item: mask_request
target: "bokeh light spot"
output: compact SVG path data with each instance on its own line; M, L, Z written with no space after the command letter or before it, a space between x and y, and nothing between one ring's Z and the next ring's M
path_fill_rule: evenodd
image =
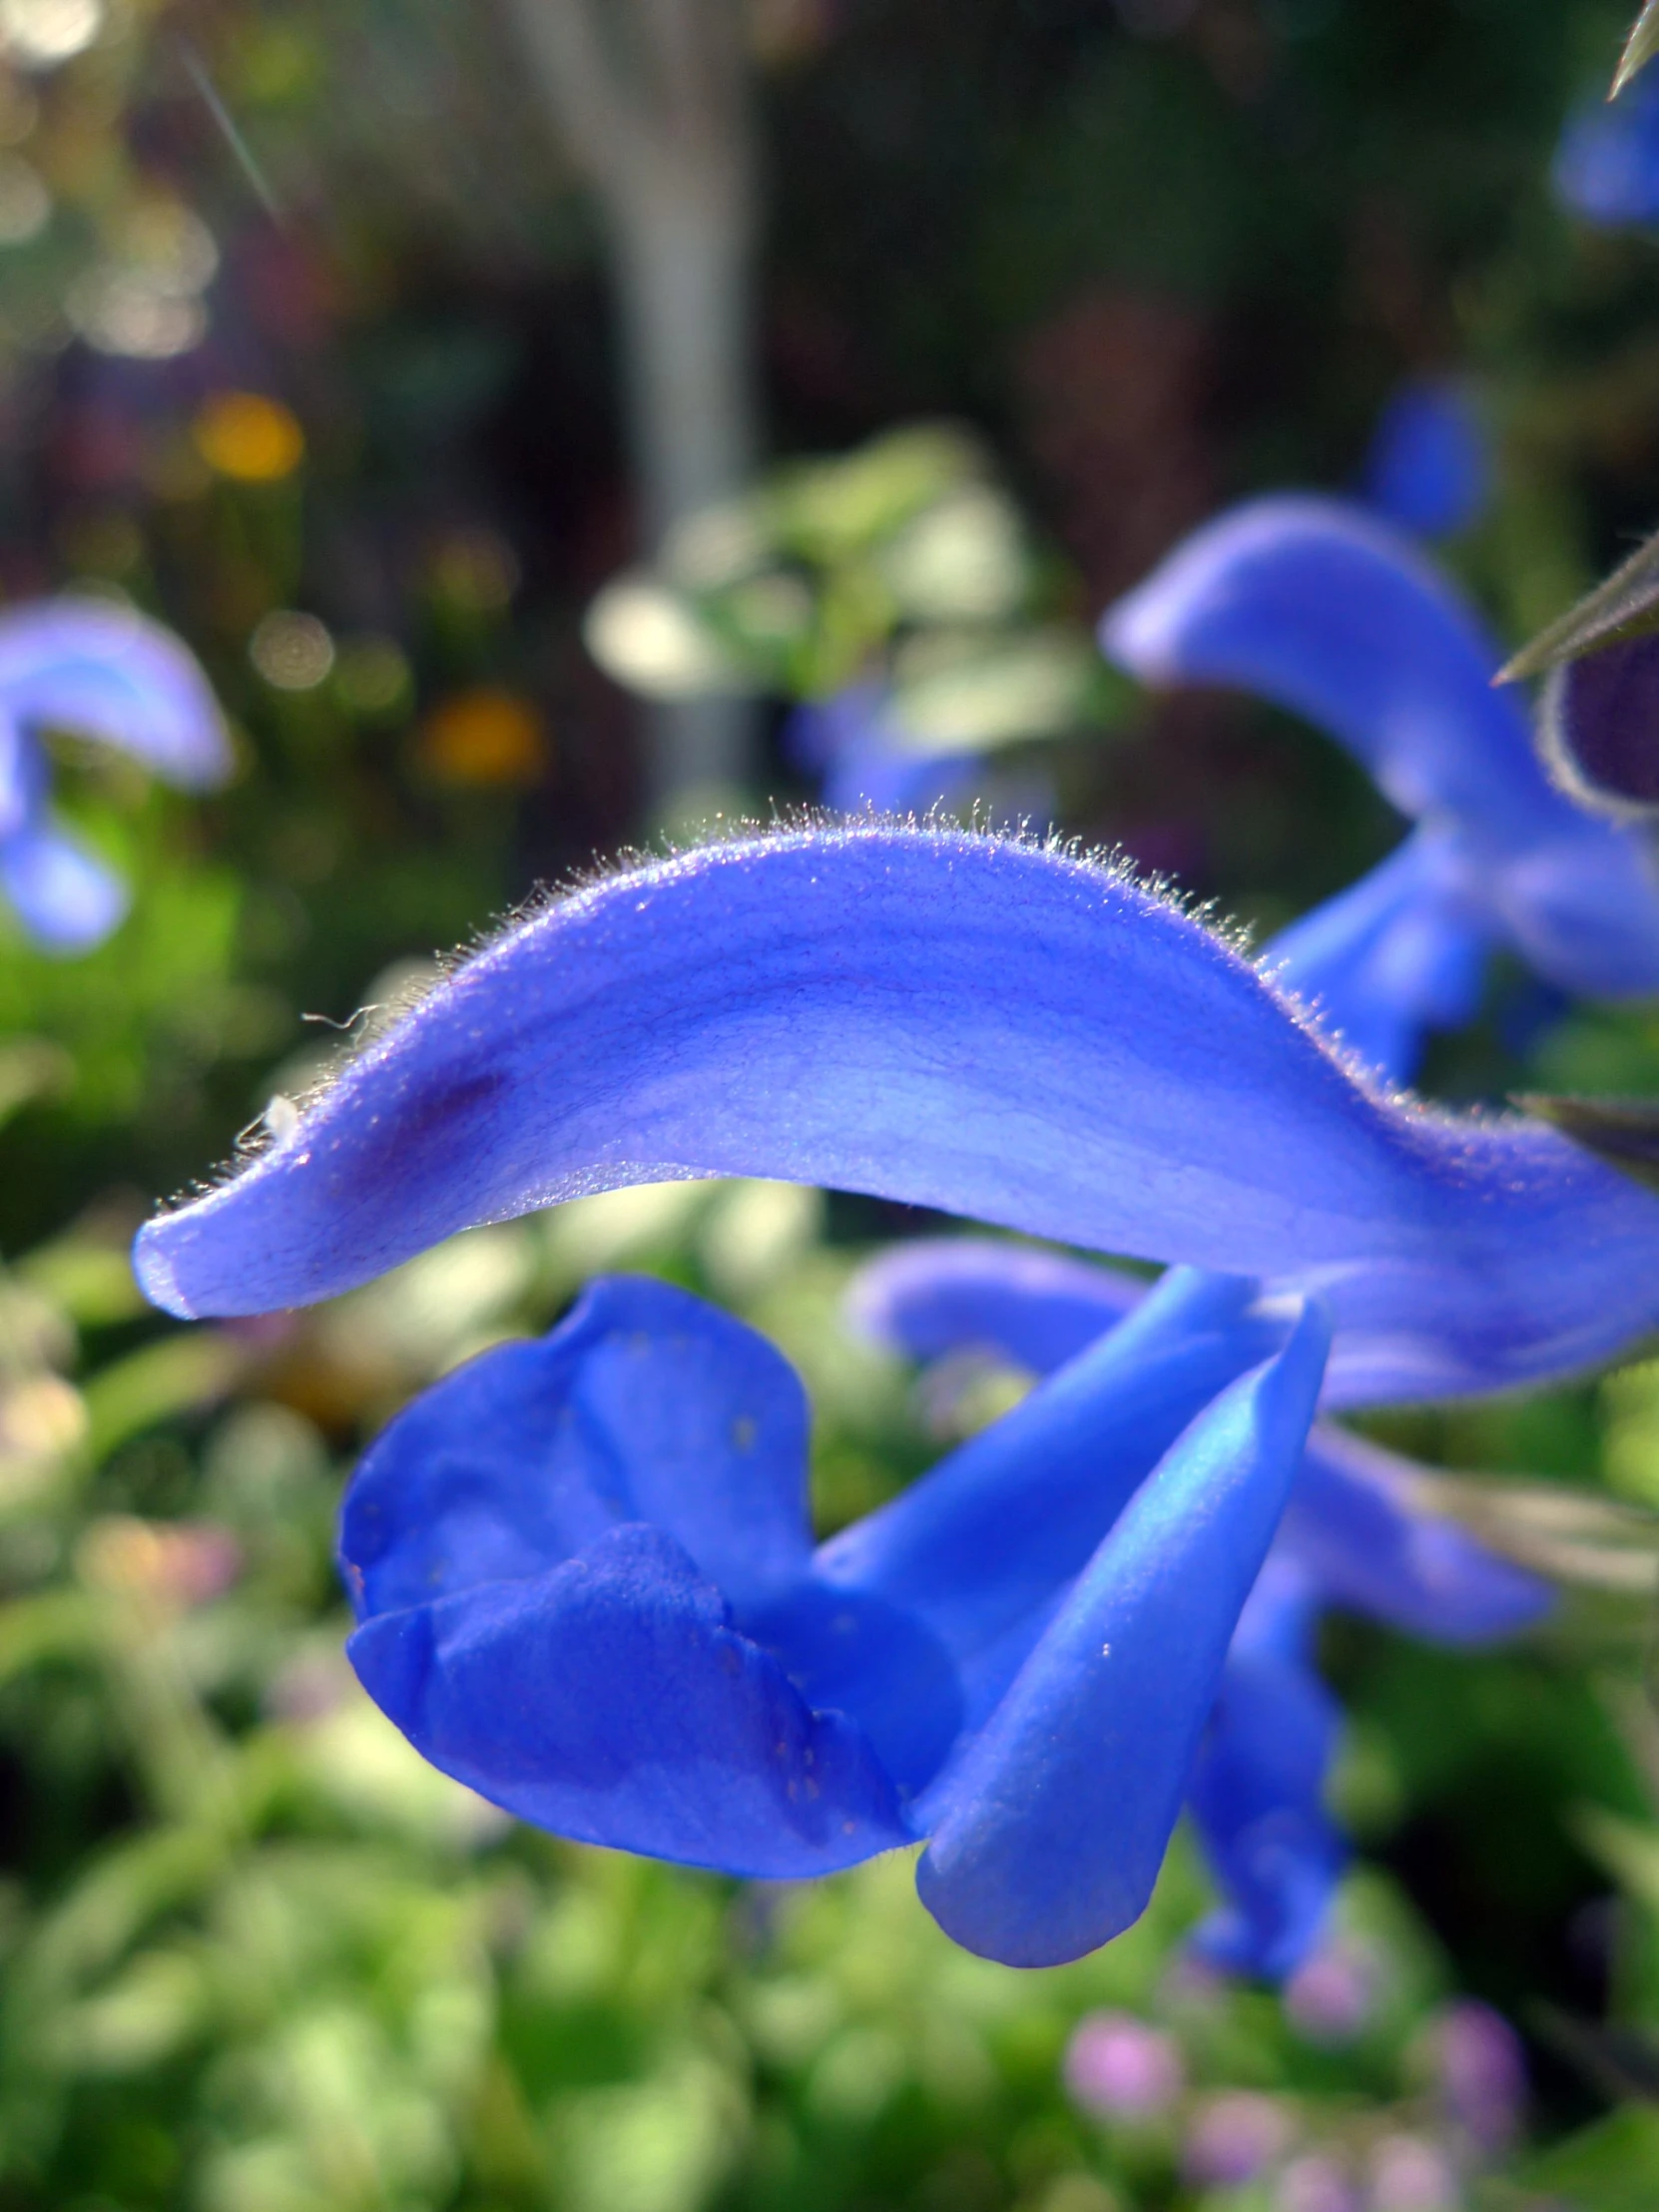
M145 274L103 266L87 273L71 286L64 305L76 330L97 352L142 359L170 359L194 348L207 332L207 315L200 299L157 287Z
M205 460L221 475L241 482L266 483L277 481L293 472L304 454L304 437L298 421L284 404L264 394L248 391L226 391L213 394L198 411L193 424L193 440Z
M50 193L36 170L18 155L0 155L0 246L23 245L38 237L50 220L52 205Z
M419 744L420 767L436 781L459 787L525 787L539 780L549 762L549 747L537 714L525 701L505 691L480 687L442 702L425 721Z
M309 691L323 682L333 666L335 654L334 642L324 625L313 615L287 610L275 610L264 617L255 630L248 650L255 670L276 689L291 692Z
M353 714L378 717L391 714L406 703L412 690L412 678L407 658L393 639L366 635L341 644L333 684L342 705Z
M0 45L25 68L50 69L80 54L96 40L106 20L105 0L0 0Z
M491 530L479 528L460 531L445 539L434 554L430 570L433 589L441 597L470 612L493 613L507 608L521 578L518 560L505 538Z

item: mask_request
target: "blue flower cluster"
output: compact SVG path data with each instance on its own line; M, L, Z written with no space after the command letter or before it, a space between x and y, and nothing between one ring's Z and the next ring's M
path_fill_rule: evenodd
M1261 503L1213 526L1107 619L1108 647L1148 676L1245 684L1304 712L1352 747L1418 827L1377 873L1259 963L1124 871L1050 846L877 822L744 837L615 874L520 922L377 1040L238 1177L145 1228L135 1260L149 1296L180 1316L266 1312L345 1291L464 1227L632 1182L730 1174L818 1183L932 1207L1070 1245L1171 1264L1157 1287L1001 1242L916 1246L877 1264L855 1288L862 1324L916 1357L990 1343L1041 1378L1026 1399L887 1506L814 1548L805 1509L806 1404L790 1369L737 1322L660 1283L603 1280L545 1341L491 1351L412 1404L366 1454L342 1511L340 1555L359 1621L350 1653L369 1692L430 1760L522 1817L567 1835L745 1875L808 1877L916 1841L921 1898L959 1942L1016 1965L1074 1958L1139 1915L1183 1805L1191 1806L1227 1901L1200 1939L1218 1960L1282 1974L1318 1940L1344 1854L1321 1797L1339 1718L1310 1658L1318 1611L1336 1604L1453 1643L1513 1632L1540 1617L1549 1593L1432 1512L1420 1472L1331 1422L1341 1408L1511 1387L1587 1367L1659 1321L1659 1201L1536 1122L1439 1112L1393 1090L1430 1022L1457 1016L1488 946L1506 942L1572 988L1639 991L1659 985L1659 884L1624 830L1577 814L1543 780L1479 632L1410 549L1369 516L1305 499Z
M234 760L218 705L202 671L178 638L129 609L102 600L65 599L24 604L0 614L0 890L28 935L46 950L69 955L91 950L118 926L128 906L127 888L107 865L60 824L50 805L51 772L40 734L53 728L91 736L133 758L163 780L188 790L208 790L229 780Z

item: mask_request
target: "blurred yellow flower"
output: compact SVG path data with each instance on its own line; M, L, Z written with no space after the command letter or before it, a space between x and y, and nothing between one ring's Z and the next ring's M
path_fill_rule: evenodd
M456 786L487 787L525 787L539 780L549 763L550 748L535 710L523 700L503 690L478 688L455 695L439 704L426 719L419 739L419 766L436 781Z
M239 481L264 483L277 481L291 473L304 455L304 435L293 413L280 402L261 393L230 390L212 395L198 411L193 426L194 441L203 458L220 474Z

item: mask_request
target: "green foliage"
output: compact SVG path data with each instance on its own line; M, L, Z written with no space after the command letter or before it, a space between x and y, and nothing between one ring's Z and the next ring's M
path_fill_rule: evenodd
M673 533L657 571L629 571L602 591L586 618L588 645L607 673L650 698L755 688L806 700L825 698L855 682L879 682L890 698L893 744L918 756L988 749L1013 742L1060 736L1108 720L1120 688L1099 662L1081 628L1058 614L1055 576L1039 557L1016 507L990 476L985 454L962 430L925 427L887 434L843 458L781 467L741 501L694 517Z

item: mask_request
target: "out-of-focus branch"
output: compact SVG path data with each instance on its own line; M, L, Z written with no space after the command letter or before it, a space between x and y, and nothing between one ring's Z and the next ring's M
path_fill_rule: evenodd
M629 427L645 531L654 549L678 520L739 490L755 461L757 443L753 353L754 272L758 201L742 0L508 0L555 132L597 196L604 219L623 341ZM658 804L671 807L690 790L750 782L753 716L744 703L706 700L657 711L652 779Z
M570 156L594 185L602 187L626 160L632 120L614 69L606 55L594 12L583 0L509 0L526 54Z

